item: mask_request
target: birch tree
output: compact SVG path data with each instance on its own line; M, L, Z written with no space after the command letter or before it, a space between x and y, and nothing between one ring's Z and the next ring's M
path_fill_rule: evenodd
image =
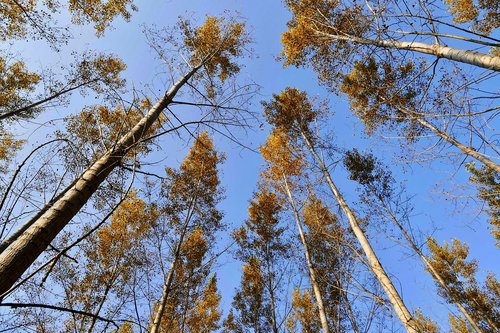
M184 29L182 33L184 34L186 48L192 53L189 62L190 69L176 83L165 92L164 96L154 103L145 116L111 148L107 151L79 176L74 185L70 185L63 196L52 205L0 255L0 293L4 294L42 252L67 224L79 211L109 174L120 162L128 151L144 138L144 134L158 118L163 110L167 107L179 90L201 69L206 70L209 75L217 76L223 81L237 72L239 68L233 59L242 55L244 46L249 40L245 32L243 24L232 21L226 21L221 18L209 17L203 25L194 30Z
M331 175L324 161L320 156L315 145L316 143L311 127L311 122L318 116L318 111L314 109L306 94L294 88L287 88L279 95L275 95L271 102L264 103L265 113L268 122L274 126L283 130L291 137L298 141L303 142L327 183L332 195L335 199L346 216L352 231L356 236L369 264L371 270L383 288L395 312L402 324L408 332L416 332L416 328L411 313L408 309L379 260L359 222L354 212L347 203L335 184Z

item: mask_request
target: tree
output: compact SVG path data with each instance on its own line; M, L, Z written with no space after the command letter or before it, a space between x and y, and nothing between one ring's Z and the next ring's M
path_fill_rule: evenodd
M233 302L233 308L238 311L233 320L226 320L226 329L232 327L235 321L242 330L251 330L255 333L271 332L278 333L279 322L278 316L279 292L286 265L285 261L288 255L288 248L283 239L285 228L281 226L279 216L282 210L282 202L276 194L265 189L260 192L256 193L250 203L248 211L249 218L245 221L245 225L233 232L233 236L239 247L236 256L244 262L240 288L236 292Z
M321 326L317 319L317 310L314 302L313 302L311 293L307 290L303 292L296 288L293 292L292 297L292 311L287 321L287 328L290 333L294 333L297 332L297 326L296 322L300 323L301 332L305 333L309 333L318 332Z
M498 71L500 71L500 57L470 50L454 48L442 45L441 39L448 39L452 41L463 40L475 45L498 46L497 40L479 33L474 33L434 17L429 5L417 1L411 4L414 6L400 7L391 1L387 1L382 4L377 3L353 4L348 1L309 0L287 0L286 4L294 16L288 24L289 30L283 34L282 41L284 48L283 53L286 58L286 64L303 65L306 61L311 60L315 68L324 79L331 74L332 67L329 63L338 52L346 56L357 46L382 52L386 50L393 53L399 50L421 53ZM488 33L499 25L494 18L498 15L498 6L488 1L481 2L492 18L491 24L486 23L483 32ZM474 34L490 40L486 42L457 35L439 33L438 29L444 26ZM452 13L466 12L459 5L465 2L450 0ZM414 36L418 41L400 41L407 36ZM424 42L429 37L434 38L435 44L428 44ZM465 22L470 20L461 20L455 16L455 22ZM416 20L416 24L411 23L411 19Z
M346 216L350 226L364 252L370 268L373 273L382 286L396 314L408 332L416 332L416 330L412 316L390 279L387 273L379 261L354 212L349 206L335 184L325 163L316 150L314 137L309 124L318 116L318 111L314 109L306 94L298 89L288 87L279 95L274 95L272 101L264 104L266 118L270 124L285 131L292 139L297 141L301 140L309 150L310 154L319 167L321 174L325 178L333 196Z
M455 238L451 244L445 243L442 247L432 238L428 238L428 245L431 252L430 262L432 267L437 271L444 281L445 287L438 284L438 291L449 303L461 303L483 332L497 332L500 325L500 310L499 298L500 284L493 274L489 274L486 278L484 287L480 287L476 279L477 261L467 261L468 251L468 246ZM467 324L459 324L455 317L449 317L453 326L466 326Z
M310 66L318 73L319 79L333 91L346 93L350 99L352 111L364 122L369 133L383 125L391 129L403 127L402 134L412 142L426 133L439 137L439 141L456 147L464 153L498 172L500 167L493 156L497 155L493 142L494 138L485 125L484 114L491 114L498 108L489 104L497 93L482 95L477 91L479 83L487 79L488 74L473 76L448 63L442 69L437 66L440 59L448 59L498 71L500 67L500 56L494 51L500 45L498 40L478 32L474 32L450 22L437 2L428 3L420 1L406 2L407 6L400 6L396 1L367 2L363 5L344 1L312 0L291 0L286 2L293 15L288 31L282 34L283 54L286 66ZM444 39L448 42L466 41L471 48L485 45L493 48L491 54L481 53L444 46ZM449 1L454 12L467 12L466 7L478 7L470 1ZM480 1L480 5L493 20L498 14L498 6L488 1ZM432 63L416 56L420 53L431 54L434 58ZM456 31L475 35L482 40L452 34ZM441 33L440 29L445 30L452 29L452 33ZM484 23L493 29L498 25ZM401 41L412 36L413 41ZM432 39L434 44L426 43L427 39ZM468 140L471 133L474 140Z
M405 227L397 216L399 211L401 215L408 216L407 208L403 207L403 203L397 201L394 186L395 181L392 176L372 154L361 155L355 148L354 150L346 152L344 159L344 164L350 174L349 178L361 184L364 188L362 202L374 209L373 213L381 215L387 220L395 224L403 236L409 246L420 258L424 264L426 269L432 276L442 293L447 295L447 299L452 299L450 298L454 291L450 289L442 272L432 265L432 261L423 251L415 239ZM457 307L476 332L482 332L478 323L460 301L452 301ZM421 311L415 314L416 320L426 322L430 324L430 319L425 319Z
M298 186L296 178L304 174L304 165L303 158L300 151L295 150L289 143L286 134L275 128L270 134L265 144L259 148L262 155L268 164L267 169L263 172L262 176L264 183L271 183L277 192L285 197L289 204L296 222L299 236L303 248L309 275L310 281L314 295L320 319L323 332L328 333L329 329L328 322L323 301L323 297L317 280L317 276L311 256L308 243L303 228L303 224L297 203L292 193Z
M232 57L242 55L242 49L248 40L242 23L226 22L221 18L209 17L203 26L193 31L184 31L186 41L194 41L195 48L198 52L193 53L190 62L195 65L178 81L151 107L146 115L125 135L109 150L90 166L66 192L62 198L54 203L43 215L0 255L0 293L5 293L49 244L52 240L78 212L106 178L109 173L117 166L127 152L142 139L144 134L158 118L162 112L181 88L187 82L202 68L206 67L217 72L224 69L229 71L227 75L234 74L238 68L237 64L233 62ZM208 36L210 40L203 40Z
M67 260L55 271L56 279L63 286L65 293L64 305L72 309L77 309L94 314L94 317L79 315L65 321L65 328L70 331L81 331L92 332L98 323L96 318L104 313L120 312L121 302L127 301L126 289L133 281L134 272L144 265L146 260L141 245L156 224L160 213L153 205L148 205L133 191L118 207L112 216L109 224L98 230L96 234L91 235L82 246L80 256L86 264L80 265Z
M483 165L480 169L476 168L474 162L470 162L466 166L467 171L471 173L470 179L471 183L478 185L478 197L488 205L488 209L486 211L491 217L489 221L492 227L490 231L497 241L497 246L500 246L500 174L492 169Z
M151 327L151 333L159 332L168 300L172 297L171 292L176 275L181 275L176 279L178 284L182 283L182 279L193 279L178 272L178 263L184 251L201 251L198 255L197 263L195 267L201 266L202 260L208 250L208 244L212 243L216 232L222 227L221 222L222 214L216 207L221 198L220 182L218 175L218 166L224 158L215 151L212 141L206 132L202 132L196 139L193 146L177 172L171 169L166 169L170 179L164 185L164 190L167 201L164 210L166 215L168 228L174 232L172 241L176 244L171 255L171 263L167 275L164 279L162 296L153 316ZM194 241L196 234L204 239L204 246L201 246Z

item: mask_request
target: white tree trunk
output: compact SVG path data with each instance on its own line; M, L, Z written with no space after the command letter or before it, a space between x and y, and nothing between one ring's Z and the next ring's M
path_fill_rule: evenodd
M302 224L296 205L290 190L286 176L283 176L284 180L285 188L286 193L294 214L295 219L298 227L299 235L301 241L303 245L304 252L309 273L311 284L315 297L318 308L319 315L322 328L324 333L329 333L328 323L325 309L324 307L322 295L317 280L316 274L311 258L307 242L303 231Z
M417 333L412 316L380 262L359 224L357 219L354 213L347 204L334 183L326 166L321 158L317 153L306 134L302 132L302 136L311 153L318 164L326 180L333 195L336 199L347 218L352 230L359 242L367 258L371 269L375 276L382 286L396 314L405 328L410 333Z
M328 37L332 39L343 40L366 45L372 45L378 47L391 49L391 48L407 50L427 54L433 55L440 58L445 58L450 60L467 64L496 71L500 71L500 57L478 52L453 48L437 44L429 44L418 42L408 42L392 40L386 40L370 39L346 35L339 35L329 34L321 31L315 30L317 34L324 37Z

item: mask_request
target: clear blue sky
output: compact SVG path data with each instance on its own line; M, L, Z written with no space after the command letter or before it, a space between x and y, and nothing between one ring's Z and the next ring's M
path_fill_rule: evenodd
M471 206L462 211L463 201L454 202L440 192L454 190L453 182L466 183L465 173L461 172L452 180L448 179L454 168L444 162L406 167L396 162L399 152L398 139L386 139L368 138L363 133L363 126L349 111L344 97L333 96L317 84L315 72L290 68L285 69L275 59L280 50L280 34L285 30L289 14L280 1L257 0L171 1L136 1L140 11L133 14L131 22L115 21L113 30L107 32L103 38L96 38L90 28L80 28L81 33L60 53L56 54L40 44L35 48L33 43L17 43L11 50L20 54L34 66L42 65L48 68L56 62L65 63L71 50L93 49L112 52L121 57L128 66L125 78L139 88L146 84L157 86L159 81L157 75L161 70L143 36L141 25L174 26L179 15L194 16L202 20L205 15L219 15L226 9L239 12L246 19L255 42L252 46L255 51L254 58L244 61L241 77L254 81L262 87L252 106L254 111L260 112L260 100L267 100L275 93L290 85L307 91L312 95L329 99L336 114L332 121L337 145L347 148L373 149L375 154L384 158L400 181L405 180L409 194L414 195L415 214L413 222L424 230L431 230L433 224L438 228L435 236L439 242L456 237L470 244L472 258L478 258L483 277L486 270L499 271L494 242L486 228L487 222L484 216L476 217L477 207ZM424 313L446 326L447 318L446 306L437 295L433 284L418 260L403 253L410 253L373 234L375 245L380 251L381 262L388 271L397 277L394 284L401 287L403 296L411 308L420 307L424 309ZM227 223L231 226L238 226L245 220L248 201L256 187L256 183L262 160L258 154L241 148L223 138L216 138L217 148L228 155L223 168L223 184L226 189L226 198L221 205ZM234 289L239 283L240 263L232 260L230 256L222 259L227 263L218 271L219 287L222 292L224 310L229 309ZM69 108L64 110L52 110L43 114L37 119L41 122L63 116L70 112L78 112L82 106L93 103L75 95ZM162 147L168 147L169 151L154 153L166 155L171 163L180 163L186 151L186 145L174 146L163 141ZM266 130L253 129L244 137L245 143L255 148L265 140ZM339 176L338 184L349 202L354 203L356 199L353 183ZM161 140L171 140L167 136Z

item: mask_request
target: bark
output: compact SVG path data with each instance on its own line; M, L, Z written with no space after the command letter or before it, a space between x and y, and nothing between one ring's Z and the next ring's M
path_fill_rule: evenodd
M387 273L379 261L377 256L363 231L359 225L358 221L354 213L345 201L343 197L335 185L326 166L321 158L316 151L314 147L306 134L302 132L302 136L307 146L320 168L328 184L331 191L347 218L351 228L359 242L365 254L370 266L370 268L383 288L396 314L405 328L410 333L417 333L414 321L411 314L394 286Z
M372 192L378 200L390 218L393 222L397 226L412 249L414 250L424 263L437 283L450 295L451 295L450 291L446 284L444 280L436 269L432 265L424 254L416 244L412 238L404 228L396 217L381 197L372 190ZM458 302L453 301L453 302L468 321L477 333L482 333L482 331L479 327L477 323L469 314L463 306Z
M193 75L201 66L201 64L192 69L169 89L165 94L149 111L126 135L121 138L113 148L108 151L83 173L72 188L37 220L0 255L0 294L4 294L22 275L36 259L50 244L58 234L80 210L110 173L120 162L124 156L134 145L140 141L144 134L158 118L161 113L172 100L178 91Z
M370 39L346 35L335 35L326 33L319 31L315 31L321 36L329 37L333 39L349 41L356 43L390 49L401 49L426 54L433 55L439 58L445 58L450 60L467 64L496 71L500 71L500 57L478 52L453 48L437 44L429 44L418 42L408 42L392 40L388 40Z
M269 260L266 260L267 267L268 283L269 294L271 310L271 323L273 331L273 333L279 333L278 329L276 315L276 308L275 303L274 290L272 280L272 271L271 269ZM266 257L269 258L269 256Z
M303 245L304 253L309 273L311 284L314 294L318 308L319 315L322 328L324 333L329 333L328 323L325 308L323 302L322 296L317 279L316 274L311 258L308 246L303 230L302 225L298 211L294 200L287 182L286 176L283 176L284 180L286 193L294 214L295 219L298 227L299 235L301 241Z

